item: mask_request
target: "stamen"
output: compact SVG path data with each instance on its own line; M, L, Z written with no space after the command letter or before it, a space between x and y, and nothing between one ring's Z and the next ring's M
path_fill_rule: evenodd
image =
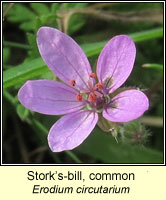
M92 92L89 94L88 101L91 102L95 103L97 99L97 97L95 93Z
M105 86L101 83L97 83L96 86L98 89L103 89L104 87Z
M76 97L77 101L82 101L82 95L81 94L77 94Z
M92 78L96 78L98 76L94 73L91 73L89 76Z
M89 89L92 90L93 89L93 85L91 80L89 78L88 83Z
M97 91L94 91L95 95L99 97L103 97L103 94Z
M76 85L76 81L73 79L71 80L70 81L70 85L74 87Z

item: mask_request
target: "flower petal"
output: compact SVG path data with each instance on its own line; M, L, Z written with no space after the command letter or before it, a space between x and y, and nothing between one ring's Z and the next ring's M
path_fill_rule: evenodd
M105 83L109 89L109 93L114 91L122 85L126 80L130 74L132 70L134 63L136 52L135 44L134 43L131 38L125 35L119 35L121 36L116 36L108 42L100 54L99 57L97 65L97 74L98 78L101 83Z
M89 78L89 74L91 73L91 69L87 58L83 51L80 47L72 38L56 29L47 27L44 27L40 28L37 34L37 42L40 53L43 59L50 69L62 80L66 83L69 84L71 79L76 81L76 85L75 87L79 89L87 89L88 87L87 83Z
M144 93L138 90L128 90L123 92L122 92L117 95L112 99L110 103L103 112L103 117L107 119L108 120L115 122L127 122L135 119L139 117L147 110L149 106L149 102L148 99Z
M59 82L48 80L38 80L36 81L27 81L19 91L18 94L19 101L26 107L32 110L43 114L54 115L64 114L76 111L80 109L84 106L84 102L78 102L76 99L76 94L77 94L76 90Z
M66 150L70 150L76 147L82 143L88 136L94 128L98 120L98 116L96 112L83 110L73 113L69 114L63 117L54 124L50 130L48 137L48 142L50 147L53 152L58 152Z

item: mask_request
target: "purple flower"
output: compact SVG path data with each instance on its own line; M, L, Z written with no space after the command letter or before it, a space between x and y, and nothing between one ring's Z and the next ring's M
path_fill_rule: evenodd
M37 42L40 53L44 61L49 67L65 84L56 81L48 80L27 81L19 91L18 96L20 102L26 107L32 110L43 114L52 115L65 115L53 125L49 132L48 141L50 147L52 151L57 152L73 149L83 142L93 130L98 120L98 113L102 113L104 118L113 122L127 122L135 119L139 117L148 109L149 104L147 96L139 90L133 89L125 90L115 95L114 91L120 87L125 82L132 70L135 58L136 52L135 46L131 38L125 35L116 36L108 42L100 54L97 63L97 75L91 71L91 68L87 58L82 50L72 38L56 29L47 27L41 27L37 34Z

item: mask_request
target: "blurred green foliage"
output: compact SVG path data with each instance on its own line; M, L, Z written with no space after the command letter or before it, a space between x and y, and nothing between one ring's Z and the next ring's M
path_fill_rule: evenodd
M163 126L158 127L155 122L154 117L156 121L163 117L163 87L162 83L163 69L163 32L162 21L163 15L162 11L163 7L163 3L109 3L105 6L101 3L14 3L8 11L7 8L10 3L3 3L3 9L5 14L3 24L3 102L3 163L163 163ZM135 66L131 75L124 86L129 86L138 87L149 95L150 102L150 108L146 115L150 117L153 116L154 121L153 126L138 120L130 123L126 123L119 129L118 136L118 144L110 133L105 133L97 127L93 131L86 141L74 150L60 153L52 153L49 149L47 142L47 135L50 128L60 116L48 116L35 113L25 108L18 102L17 95L18 90L28 79L53 79L57 78L53 75L40 57L36 43L36 33L40 26L51 26L67 32L72 38L78 42L88 57L94 71L98 55L108 40L115 35L120 34L129 34L136 43L137 51ZM144 16L146 20L141 20ZM121 16L125 16L125 20ZM113 18L110 17L112 13Z

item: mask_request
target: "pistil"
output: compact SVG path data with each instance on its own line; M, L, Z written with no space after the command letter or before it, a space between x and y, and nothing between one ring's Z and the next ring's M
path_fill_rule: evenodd
M76 96L76 100L81 102L84 99L90 105L91 109L99 110L99 111L103 109L106 103L106 99L107 99L103 90L105 85L99 82L96 85L96 80L90 80L92 79L96 79L97 77L98 76L94 73L91 73L89 76L88 84L89 88L88 90L80 91L79 92ZM71 80L70 81L70 85L74 87L76 85L76 81L73 79Z

